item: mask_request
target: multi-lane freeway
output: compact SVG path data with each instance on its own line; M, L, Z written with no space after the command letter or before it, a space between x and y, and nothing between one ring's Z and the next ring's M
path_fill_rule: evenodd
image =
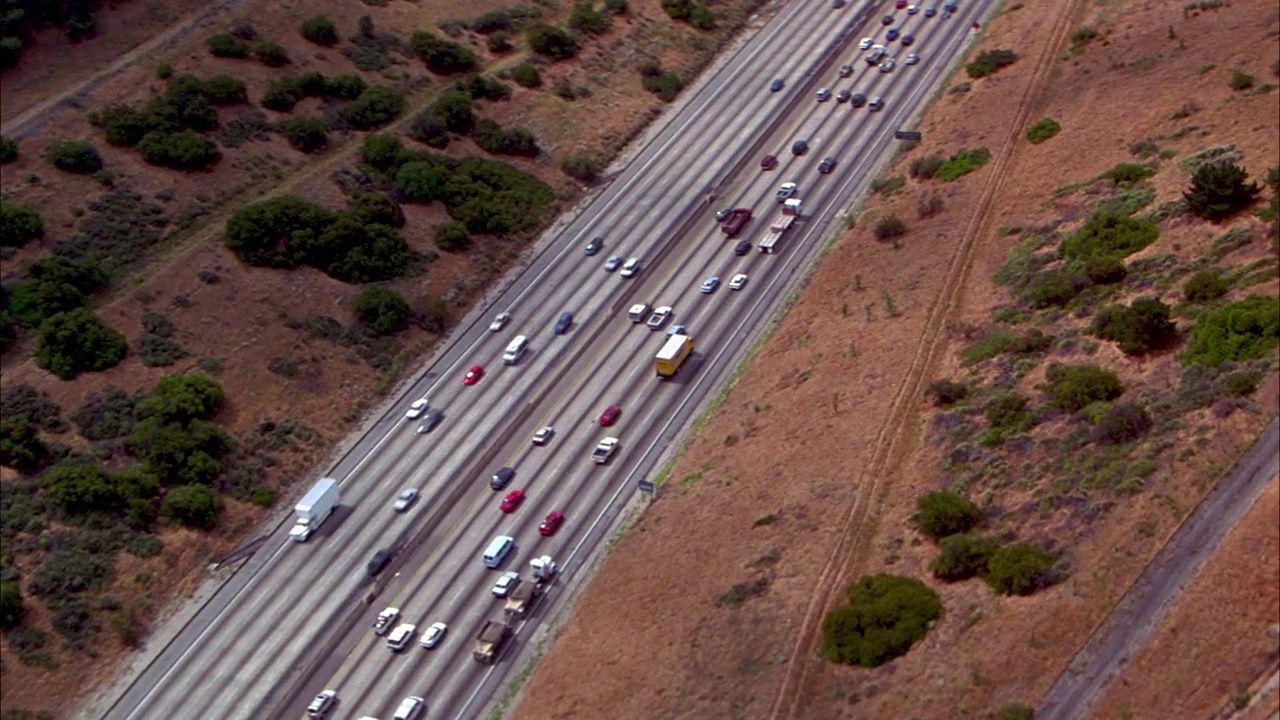
M474 718L489 712L507 685L534 654L536 630L545 625L625 507L700 406L724 378L832 232L892 142L893 133L914 115L951 66L987 5L969 0L950 18L910 15L887 4L834 10L829 2L791 2L686 93L687 100L577 219L548 239L492 302L474 313L413 383L328 474L341 481L342 505L306 544L289 542L287 519L115 702L106 719L302 717L309 698L327 687L339 692L335 718L390 717L404 696L425 697L428 718ZM561 565L561 574L495 666L471 659L475 632L503 609L489 590L500 573L481 565L482 548L499 533L515 537L517 546L500 570L524 570L531 557L549 554ZM712 215L721 206L747 206L757 215L737 239L760 240L780 208L773 191L787 181L797 183L804 217L782 237L776 254L735 255ZM652 359L666 336L627 319L626 309L634 302L673 306L674 319L696 338L696 354L672 381L656 380ZM420 632L437 620L450 628L439 647L394 653L370 627L385 606L396 606ZM888 42L898 67L885 73L863 62L856 43L867 35L883 43L885 13L916 40L909 50ZM515 513L501 513L487 479L501 465L516 469L512 484L528 496ZM434 432L419 434L403 414L411 400L424 395L446 415ZM819 86L884 97L883 111L814 99ZM750 276L744 289L699 293L700 282L713 274L725 280L740 272ZM590 462L590 451L605 434L619 436L622 448L606 466ZM608 256L641 257L641 271L630 279L601 268ZM517 365L505 366L499 358L511 338L528 335L531 348ZM365 570L373 553L394 548L397 557L375 582ZM421 489L422 499L405 513L393 513L392 501L407 486ZM567 520L554 536L542 537L537 526L552 509L564 512ZM611 403L623 408L615 426L602 429L596 418ZM531 445L531 434L545 424L557 430L547 446ZM464 386L462 376L475 363L487 368L479 383ZM575 317L569 332L556 335L552 326L565 310ZM490 317L505 310L513 318L502 330L489 331ZM599 255L584 255L584 245L597 235L605 239ZM819 175L818 164L827 155L839 160L833 173ZM763 172L758 163L764 154L778 155L779 167ZM808 140L809 153L797 157L788 150L795 139ZM853 77L840 79L836 71L845 63L854 65ZM908 51L919 53L919 65L901 62ZM775 77L785 80L782 92L768 91Z

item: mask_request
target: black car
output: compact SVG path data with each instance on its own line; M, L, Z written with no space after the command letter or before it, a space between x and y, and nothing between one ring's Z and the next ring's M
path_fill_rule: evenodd
M851 107L856 108L862 107L866 104L867 100L866 96L861 93L855 93L850 100Z
M751 251L752 243L748 241L744 240L737 243L734 248L734 254L738 256L742 256L747 254Z
M903 46L911 46L914 42L914 35L903 35L900 41Z
M418 434L430 433L444 418L444 414L442 410L438 409L432 409L423 417L417 430Z
M894 17L891 15L886 15L882 20L882 25L888 26L893 25L894 21Z
M375 576L385 569L391 560L393 556L392 552L387 549L379 549L373 556L367 565L367 571L370 576Z
M569 330L573 322L573 317L571 313L567 312L563 312L559 317L554 327L555 333L558 334L564 334Z
M770 91L775 92L781 91L784 87L784 81L781 79L776 79L772 81L770 87Z
M502 467L493 475L489 483L491 489L498 490L503 490L513 478L515 473L513 468L509 467Z
M589 242L585 248L585 254L588 256L596 255L603 247L603 237L595 237Z
M808 144L806 140L796 140L793 144L791 148L792 153L798 156L807 153L809 148Z
M829 157L824 158L818 167L818 171L822 174L827 174L831 173L837 164L837 160L833 157L827 156Z

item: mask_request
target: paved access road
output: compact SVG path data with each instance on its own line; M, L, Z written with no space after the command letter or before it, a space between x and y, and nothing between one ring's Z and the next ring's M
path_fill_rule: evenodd
M874 5L836 10L827 2L789 2L727 61L686 92L686 104L582 215L546 244L527 269L426 368L423 375L329 474L341 480L342 506L307 544L290 543L283 524L111 709L106 718L296 718L317 691L334 687L341 697L335 718L390 717L402 697L426 697L429 718L484 717L535 650L529 638L545 622L618 515L693 413L725 376L841 219L842 209L865 185L896 130L919 108L956 57L987 5L967 2L953 18L927 18ZM472 660L473 637L486 620L503 616L489 589L500 573L481 566L481 550L498 533L516 537L517 548L500 569L524 570L530 557L551 554L562 573L495 666ZM775 255L735 255L711 214L722 205L750 207L757 216L737 240L760 241L780 209L773 190L787 180L798 184L805 217L785 235ZM671 382L656 380L652 361L666 334L627 320L627 308L635 302L674 306L674 320L696 337L697 353ZM436 620L449 624L449 633L438 649L394 653L369 630L379 610L391 604L421 630ZM916 42L909 50L890 42L898 67L885 74L861 61L860 37L885 35L879 17L891 11ZM516 468L513 487L528 493L516 513L502 514L486 480L501 465ZM424 395L446 415L434 433L421 434L402 416L410 401ZM813 97L822 85L885 98L882 112ZM622 448L609 465L591 464L589 452L606 433L621 438ZM629 280L601 269L606 257L641 257L642 271ZM374 584L364 566L378 548L396 548L397 560ZM518 333L530 337L530 350L517 365L503 366L501 352ZM421 488L423 497L408 513L392 513L392 500L405 487ZM536 527L552 509L564 512L568 520L554 537L541 537ZM598 426L597 416L609 404L620 404L623 415L612 429ZM531 446L531 433L547 424L557 433L546 447ZM570 332L556 336L552 326L564 310L575 316ZM487 370L477 385L465 386L461 376L475 363ZM504 310L513 320L499 332L488 331L489 319ZM730 291L726 282L740 271L751 278L743 291ZM604 238L602 253L588 258L582 249L596 235ZM779 168L762 173L758 162L765 153L778 155ZM725 284L709 295L697 286L714 274ZM834 172L821 176L817 166L828 155L839 160ZM788 150L795 139L808 140L810 152L796 157ZM843 63L855 65L852 78L836 76ZM773 78L785 79L784 91L768 92ZM914 67L902 62L910 50L922 57Z

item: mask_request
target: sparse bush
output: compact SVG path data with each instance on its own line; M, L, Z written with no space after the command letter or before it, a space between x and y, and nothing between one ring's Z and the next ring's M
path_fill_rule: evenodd
M1061 128L1060 124L1054 119L1049 117L1045 117L1032 124L1028 129L1026 134L1027 140L1033 144L1040 144L1050 139L1060 132Z
M879 240L891 240L905 235L907 230L906 222L896 215L890 215L879 220L876 224L874 230L875 237Z
M134 345L135 352L145 367L169 367L187 355L185 348L179 343L171 339L148 333L144 333L135 340Z
M1116 342L1122 351L1128 354L1137 355L1167 347L1177 339L1176 326L1171 320L1171 307L1156 299L1143 298L1135 300L1129 307L1117 304L1105 307L1096 315L1090 327L1090 332L1098 337Z
M91 553L80 547L73 545L51 552L33 575L29 587L33 595L42 599L48 607L59 607L74 600L85 593L103 587L112 576L115 559L114 554L109 552Z
M1248 174L1244 169L1230 162L1204 163L1193 173L1191 189L1183 193L1188 209L1197 216L1214 222L1218 222L1253 204L1262 189L1255 183L1247 182Z
M1063 268L1035 274L1023 289L1019 292L1019 296L1034 309L1041 309L1065 305L1075 298L1088 284L1088 277Z
M4 136L0 136L0 166L17 160L18 156L18 144L16 140Z
M937 177L948 182L953 181L984 166L990 160L990 152L984 147L968 149L962 149L950 157L938 168Z
M353 211L363 222L371 224L378 224L393 228L403 228L406 222L404 214L399 204L385 193L367 192L362 192L354 195L352 199L354 204Z
M342 116L355 128L361 130L373 129L389 123L403 112L406 104L404 96L389 86L373 86L368 88L355 100L342 109Z
M325 80L324 94L328 97L343 100L356 100L367 88L366 82L358 75L353 73L344 73Z
M1089 26L1081 26L1072 31L1070 38L1070 45L1069 49L1072 54L1076 54L1083 51L1088 44L1100 36L1097 30Z
M0 582L0 627L11 628L20 624L25 613L24 601L21 592L19 582L6 580Z
M1094 430L1095 439L1102 445L1115 445L1131 442L1145 435L1151 428L1153 424L1152 418L1144 407L1135 403L1118 403L1111 406L1095 425Z
M474 138L479 147L489 153L532 157L536 157L540 152L536 139L529 129L521 127L503 129L496 123L486 118L478 121L475 129Z
M962 581L985 573L990 559L1000 545L993 539L971 534L955 534L940 539L940 553L930 565L931 573L939 579L948 582Z
M478 34L487 35L501 31L516 31L527 25L529 21L538 19L542 17L542 12L539 8L532 6L510 6L493 9L467 23L468 27Z
M657 72L647 73L642 66L641 70L642 78L642 85L644 89L652 93L665 102L672 102L683 88L683 82L675 73L657 68Z
M216 528L222 505L222 500L218 493L207 486L187 484L172 488L165 494L161 511L164 516L171 521L183 526L207 529Z
M1114 372L1091 364L1069 365L1054 363L1047 368L1045 390L1050 405L1069 412L1077 412L1092 403L1109 401L1119 397L1125 390L1119 378Z
M421 60L431 72L441 75L447 75L471 71L477 68L480 63L478 56L468 48L458 43L437 36L427 31L418 31L413 34L410 41L410 47L413 54Z
M499 101L509 99L512 93L510 86L492 77L479 74L473 74L467 78L463 86L466 91L473 99L481 100Z
M396 334L406 328L412 315L409 305L401 295L387 288L376 286L365 287L355 299L354 308L357 319L365 326L382 335Z
M0 421L0 464L25 472L35 471L44 461L48 453L48 449L38 436L36 426L25 417L1 416Z
M600 163L590 156L584 153L575 153L564 158L559 165L563 173L585 184L592 184L597 181L602 170Z
M871 192L882 195L890 195L905 186L906 182L906 178L901 175L893 175L891 176L881 176L873 179L870 185Z
M298 117L285 120L280 125L280 129L295 149L305 153L312 153L321 150L327 146L328 140L326 123L318 118L306 117Z
M1034 720L1034 708L1021 703L1006 703L999 709L998 720Z
M300 34L309 41L319 46L328 47L335 45L339 40L336 26L332 19L325 15L318 15L305 20L300 27Z
M1223 380L1222 387L1224 393L1230 396L1244 396L1252 394L1256 391L1259 379L1257 373L1247 372L1237 372L1227 375Z
M1007 391L998 394L988 402L984 408L984 416L992 429L1019 432L1026 429L1030 422L1029 403L1028 399L1017 392Z
M249 43L244 40L229 33L219 33L207 38L207 46L211 54L216 57L239 58L244 58L248 56L250 48Z
M496 55L502 55L511 52L514 48L511 38L511 34L507 31L498 31L489 35L486 39L486 46L489 51Z
M1028 595L1057 581L1055 567L1057 560L1053 554L1039 547L1026 543L1016 543L998 549L993 554L988 564L987 582L997 592L1007 595Z
M127 346L124 336L107 325L85 308L75 309L49 317L41 326L35 353L38 365L63 380L71 380L83 372L98 371L113 367L125 357Z
M450 252L465 250L470 246L471 239L465 224L452 220L448 220L435 227L435 243L442 250Z
M947 407L965 399L968 395L969 389L966 384L946 379L939 379L930 384L927 391L930 396L932 396L934 405L938 407Z
M983 513L976 505L958 493L950 490L941 490L927 493L918 499L915 521L921 531L935 539L969 531L983 520Z
M1239 70L1235 70L1232 75L1229 81L1229 87L1233 90L1238 92L1250 89L1254 86L1255 78L1252 76Z
M221 154L214 142L190 130L173 133L150 132L138 144L138 150L144 161L150 164L177 170L192 171L203 170L216 163L221 159Z
M510 76L513 82L523 87L531 89L541 87L542 81L540 73L537 67L531 63L527 62L522 62L510 69Z
M97 149L87 142L71 140L57 141L50 145L45 154L46 160L55 167L64 171L79 174L94 174L103 168L103 161Z
M981 52L976 59L965 66L968 76L973 79L980 79L994 74L1001 69L1014 63L1019 58L1013 51L1005 49L995 49Z
M611 19L609 15L596 10L591 0L578 0L574 5L567 22L568 27L576 31L591 34L601 34L608 31L611 25Z
M287 50L278 44L270 41L261 41L254 45L253 51L256 58L265 65L269 67L282 67L290 63L290 59Z
M716 29L716 18L714 13L707 5L700 3L694 3L689 13L688 22L694 28L705 32L709 32Z
M133 418L135 402L124 390L113 386L108 386L101 395L91 392L86 399L83 405L72 414L70 419L77 427L79 434L86 439L96 441L127 436L134 426Z
M876 667L907 652L914 643L923 638L933 623L942 616L943 606L937 594L917 579L882 574L863 577L851 584L847 592L849 602L829 612L823 621L823 651L828 660L840 663Z
M1201 313L1191 331L1187 347L1181 358L1184 365L1198 364L1216 368L1226 361L1241 361L1263 356L1273 351L1280 340L1280 300L1274 297L1254 295L1243 300Z
M544 24L530 26L526 31L526 39L531 49L536 53L556 61L566 60L576 56L580 51L580 46L576 36L560 27Z
M930 194L921 196L918 203L918 215L920 219L926 219L940 213L944 207L944 202L941 197L931 192Z
M43 220L35 210L27 205L13 204L0 200L0 247L21 247L31 240L43 237L44 233Z
M1097 257L1123 258L1144 248L1159 237L1159 229L1154 222L1115 213L1097 212L1080 229L1063 240L1059 248L1059 256L1068 259L1086 260Z
M1117 184L1129 184L1139 182L1148 178L1155 174L1155 168L1146 164L1131 162L1121 162L1103 174Z

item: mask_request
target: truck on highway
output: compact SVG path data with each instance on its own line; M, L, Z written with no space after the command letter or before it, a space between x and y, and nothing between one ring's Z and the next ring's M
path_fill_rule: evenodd
M592 452L591 457L594 463L599 464L605 464L616 450L619 442L618 438L614 437L604 437L597 445Z
M478 662L488 665L493 664L497 659L501 651L513 634L512 628L503 621L497 620L488 620L477 635L472 657Z
M772 254L775 250L776 244L781 237L801 215L802 201L797 198L792 198L785 201L783 208L777 219L773 222L765 236L758 245L759 251L764 254Z
M694 346L693 338L685 334L675 334L668 338L655 358L655 364L656 374L659 379L663 379L673 377L690 355Z
M295 524L290 533L290 537L296 542L305 542L310 536L325 520L339 503L339 490L337 480L330 478L321 478L295 506Z
M746 208L735 208L730 213L721 226L722 232L729 237L734 237L744 228L746 224L752 217L752 213L750 209Z
M508 623L524 618L551 584L556 572L556 564L550 556L543 556L530 560L530 577L521 579L507 597L504 610Z

